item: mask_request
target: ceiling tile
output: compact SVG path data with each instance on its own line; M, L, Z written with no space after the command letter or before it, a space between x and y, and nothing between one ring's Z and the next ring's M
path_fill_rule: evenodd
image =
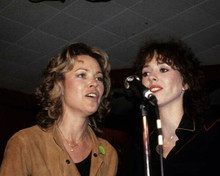
M196 56L199 58L203 65L215 65L220 64L220 55L219 51L220 49L220 45L219 45L216 47L200 53Z
M202 45L198 42L197 42L189 37L190 38L184 39L183 39L185 43L189 45L192 49L194 53L198 53L202 51L207 50L207 47L206 47Z
M0 74L4 74L2 75L7 76L14 73L15 72L24 68L26 66L24 66L10 62L2 60L0 60Z
M0 52L4 51L4 50L12 45L13 44L0 40Z
M122 11L124 10L124 8L114 3L109 2L107 3L92 3L85 1L77 1L77 2L71 5L67 8L64 11L69 14L82 20L82 21L86 21L92 24L98 24L106 20L108 20L118 14Z
M198 43L199 43L204 46L210 48L214 47L218 45L220 45L220 23L219 23L216 25L211 27L206 29L206 30L201 31L190 37L190 39Z
M204 1L205 0L185 0L185 1L190 3L191 4L195 5L200 3Z
M170 0L146 0L148 1L143 1L140 3L139 3L133 7L131 9L137 13L138 13L147 18L155 22L160 22L164 20L172 17L180 13L186 9L190 7L190 5L184 1Z
M66 40L69 41L72 39L81 35L85 32L89 30L92 26L89 24L81 21L77 19L63 13L61 13L59 14L49 21L41 26L40 29L43 31L58 37Z
M156 25L152 27L151 27L143 32L138 34L138 35L135 36L130 38L130 40L131 40L137 44L139 45L140 44L146 41L147 40L166 40L170 38L171 37L179 37L177 38L181 37L176 34L176 33L162 25L161 23L160 25Z
M0 23L1 29L0 36L0 40L2 40L10 42L15 42L24 36L28 33L31 32L32 29L19 23L6 19L2 17L0 17Z
M56 49L51 52L46 53L43 57L41 57L37 60L29 65L29 68L37 69L38 70L42 72L42 74L44 70L47 66L51 58L57 56L62 50L65 46L65 45L61 47L57 49ZM69 43L65 44L68 45L68 44Z
M46 4L54 8L61 10L67 7L71 4L76 2L79 0L66 0L64 3L60 1L53 1L47 0L49 1L44 1L43 4Z
M116 45L111 48L107 50L107 53L109 53L109 57L112 57L121 61L125 63L129 63L134 61L134 58L136 58L136 55L138 50L138 46L135 44L127 40L126 40L124 41L123 41L117 45Z
M33 31L33 32L26 36L21 40L17 43L19 45L43 54L50 52L55 49L62 47L65 43L66 45L66 41L59 39L53 36L49 35L46 33L38 31Z
M145 30L150 26L152 25L151 21L139 16L132 12L128 10L127 11L116 17L115 17L108 21L102 24L101 27L118 35L126 39L135 35L140 32L141 32Z
M206 12L210 14L217 19L220 20L220 1L218 0L208 0L210 1L206 1L200 5L198 7L206 11Z
M125 67L123 66L127 63L124 63L119 60L112 57L109 57L109 61L111 68L112 70L112 68L116 69L120 69Z
M10 2L11 4L13 0L1 0L0 3L0 10L2 10L2 9L7 7L8 4L9 6Z
M43 57L30 64L29 67L34 69L41 70L42 70L43 73L43 69L45 69L49 62L49 59L51 59L47 56L43 56Z
M181 34L181 36L186 37L203 29L206 28L214 23L218 22L217 21L216 19L212 18L212 16L198 8L195 8L191 9L182 14L164 22L163 25L177 33Z
M27 67L23 68L25 69L20 70L10 76L13 76L14 78L23 80L27 82L38 82L40 80L42 73L42 71L40 70L35 69Z
M41 56L40 54L27 49L21 47L16 45L14 45L1 52L0 55L0 59L10 62L13 62L22 65L27 65L34 61L39 57Z
M58 13L58 10L51 8L40 3L32 3L27 0L15 0L11 5L4 9L1 13L1 15L16 21L29 26L36 27L42 23L46 21L53 16Z
M132 6L137 3L140 2L144 1L142 0L113 0L113 2L115 2L123 6L128 7Z
M114 45L119 42L120 42L121 38L118 36L100 28L96 27L97 28L94 28L78 38L74 39L76 41L84 42L89 45L91 46L95 46L100 48L101 49L106 49L113 45Z

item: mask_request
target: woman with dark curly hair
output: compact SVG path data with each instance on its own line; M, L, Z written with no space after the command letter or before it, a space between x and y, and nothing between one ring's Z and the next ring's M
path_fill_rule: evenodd
M158 131L156 127L156 113L152 111L149 118L149 137L150 153L151 171L153 176L161 175L161 167L165 176L183 176L220 175L220 171L217 162L220 156L219 144L220 134L220 129L219 116L211 114L209 110L209 102L208 97L205 91L205 78L200 67L200 63L191 50L183 41L172 39L168 41L155 41L147 42L140 48L137 59L135 63L136 74L140 77L142 84L146 87L150 89L157 99L157 104L162 127L163 143L163 162L160 161L160 155L157 138L158 136ZM153 104L147 102L148 109L150 108L155 110Z
M110 143L103 139L96 136L95 132L100 132L95 122L102 120L106 112L110 111L108 97L110 89L109 67L107 54L99 49L90 47L83 43L73 43L64 48L62 52L57 56L51 59L44 73L44 77L41 85L37 88L36 93L41 106L41 110L37 117L37 125L20 131L17 133L8 141L0 171L1 175L30 175L34 176L45 175L51 176L66 175L83 176L94 175L101 176L105 175L112 176L116 175L118 159L116 151Z

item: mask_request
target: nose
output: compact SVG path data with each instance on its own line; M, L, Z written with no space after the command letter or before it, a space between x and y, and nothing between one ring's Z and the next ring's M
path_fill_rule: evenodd
M97 87L98 85L98 80L97 82L96 78L91 78L88 85L90 86L88 87Z
M158 79L155 73L151 73L148 77L149 81L157 81Z

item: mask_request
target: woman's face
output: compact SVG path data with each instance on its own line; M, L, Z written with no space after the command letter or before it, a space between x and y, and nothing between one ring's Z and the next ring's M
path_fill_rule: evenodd
M100 67L97 61L93 58L87 55L79 55L75 60L74 66L73 69L65 74L65 79L63 87L63 102L64 112L66 111L73 112L77 115L88 116L96 112L98 108L101 101L102 96L104 92L103 75Z
M172 69L171 66L170 66L165 63L161 63L156 61L156 56L154 56L152 60L148 63L145 63L145 64L142 70L142 84L150 89L152 93L156 96L158 102L158 106L161 107L168 105L174 105L177 103L182 105L184 91L182 91L188 87L185 86L184 88L183 83L183 79L179 71Z

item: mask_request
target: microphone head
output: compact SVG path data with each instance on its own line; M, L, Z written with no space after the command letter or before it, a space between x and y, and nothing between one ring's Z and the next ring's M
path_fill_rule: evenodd
M130 76L129 76L125 79L124 84L125 88L128 89L132 90L136 96L142 99L143 98L145 98L149 100L154 104L156 104L157 101L156 98L152 92L146 87L142 84L140 78L136 75L132 75Z

